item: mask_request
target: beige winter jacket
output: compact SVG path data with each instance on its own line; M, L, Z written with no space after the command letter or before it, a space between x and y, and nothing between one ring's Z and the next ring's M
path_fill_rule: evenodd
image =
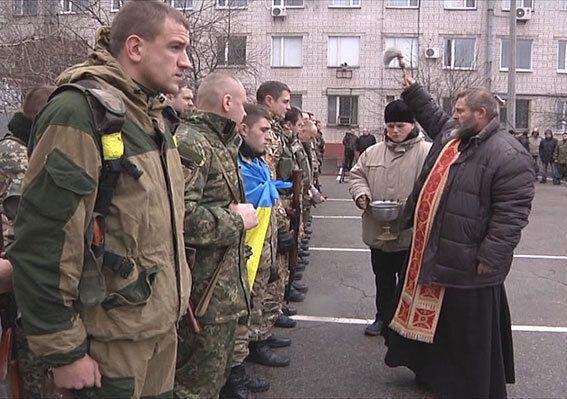
M400 200L404 205L417 179L430 148L431 144L425 141L423 135L419 135L402 143L395 143L387 139L368 148L360 157L350 173L350 192L354 201L363 195L367 195L371 201L378 200ZM382 225L372 217L370 207L362 214L362 229L363 241L371 248L380 249L386 252L396 252L408 249L411 238L411 229L399 232L402 211L397 221L391 223L391 232L400 234L397 240L389 241L379 241L378 237L382 230Z

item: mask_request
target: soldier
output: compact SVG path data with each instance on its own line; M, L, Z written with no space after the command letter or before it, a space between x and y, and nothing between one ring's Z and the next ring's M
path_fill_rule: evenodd
M198 109L188 119L184 119L176 134L183 162L190 175L185 187L185 245L195 258L192 270L194 284L191 297L192 303L196 305L195 314L203 328L199 334L182 323L179 332L181 339L177 364L175 396L179 398L212 398L217 397L231 370L237 324L241 318L246 318L250 311L244 240L246 231L256 226L258 222L254 206L244 203L244 194L236 158L241 139L237 134L237 126L245 115L246 92L240 81L226 74L212 73L205 78L198 89ZM195 159L195 154L200 154L199 159Z
M193 91L190 86L188 81L184 78L179 85L179 91L173 95L168 93L167 97L176 112L180 115L184 113L193 111L195 108Z
M165 129L164 112L166 98L158 92L176 93L181 76L190 65L186 52L189 42L187 22L179 11L158 1L130 1L115 16L111 29L104 27L98 31L95 49L86 62L70 68L58 78L59 88L34 123L30 146L33 150L24 182L23 194L15 224L16 238L7 253L14 267L14 281L16 297L30 349L49 367L56 386L75 390L76 397L132 398L172 395L176 349L176 323L185 312L190 290L190 275L185 255L183 237L183 172L172 134Z
M4 243L4 248L8 247L13 240L13 221L16 215L21 194L22 181L28 166L27 148L33 120L45 105L55 87L46 85L33 87L26 96L22 106L22 112L16 112L8 124L9 133L0 142L0 212L2 220ZM16 326L16 341L18 366L23 376L22 381L23 397L42 397L42 390L43 378L45 371L39 360L32 354L27 346L23 331ZM2 259L4 272L0 279L4 288L0 293L11 291L12 286L11 265L8 261Z
M271 126L272 138L266 152L266 161L273 177L283 180L289 180L292 172L294 163L292 151L285 137L284 129L282 125L286 112L291 109L290 100L291 90L286 84L278 81L268 81L261 84L256 95L258 104L267 109L271 117L270 122ZM275 211L277 216L278 234L278 252L277 261L279 278L270 284L268 291L269 295L266 305L266 311L271 315L270 319L277 327L292 328L297 325L295 321L282 313L285 290L285 286L289 279L288 262L287 254L291 248L292 238L289 232L289 221L283 203L285 199L281 198L276 205ZM288 315L296 314L295 310L291 308Z

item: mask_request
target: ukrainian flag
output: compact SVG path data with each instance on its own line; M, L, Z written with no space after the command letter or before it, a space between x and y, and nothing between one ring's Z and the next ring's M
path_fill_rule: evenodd
M246 232L245 242L252 248L252 255L247 262L247 266L249 281L249 285L252 289L257 272L264 243L268 229L272 209L279 197L278 189L292 187L291 183L278 180L272 180L270 172L265 162L260 158L255 158L250 160L242 158L240 154L238 158L240 170L244 185L246 202L252 204L256 209L258 219L259 223L256 227Z

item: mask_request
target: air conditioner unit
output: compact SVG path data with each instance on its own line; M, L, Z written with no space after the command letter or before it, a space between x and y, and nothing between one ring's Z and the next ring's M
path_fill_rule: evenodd
M284 17L287 15L287 11L285 6L277 5L273 5L271 8L271 13L272 17Z
M531 19L532 9L533 8L523 7L518 7L516 10L516 20L519 21L527 21Z
M351 118L347 116L339 116L338 119L338 125L345 126L349 126L351 123Z
M439 48L435 48L431 47L425 49L425 58L434 59L439 58L440 56L440 52Z

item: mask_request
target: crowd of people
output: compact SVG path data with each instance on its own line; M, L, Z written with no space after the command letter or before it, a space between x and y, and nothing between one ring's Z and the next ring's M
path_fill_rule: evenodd
M278 80L261 83L256 93L257 104L249 103L243 84L234 76L211 72L194 92L182 76L191 66L186 52L190 40L187 22L181 12L159 1L133 1L123 5L110 26L98 29L95 49L86 61L63 71L53 86L36 87L26 95L22 112L15 115L9 126L10 132L0 143L0 166L3 233L0 277L2 293L15 297L16 312L2 311L3 340L13 333L15 351L9 360L10 396L27 398L60 397L110 398L168 397L185 398L243 398L270 388L269 380L246 373L245 360L273 367L287 367L291 359L275 349L291 345L291 338L274 334L274 327L293 328L297 322L290 317L297 312L289 303L303 301L309 288L300 280L309 263L309 241L312 234L310 207L325 201L318 184L324 145L319 123L312 114L290 106L291 88Z
M529 136L527 130L516 137L532 156L536 167L536 173L541 176L540 183L545 184L548 180L548 174L551 173L552 181L553 185L559 185L563 179L567 178L567 133L563 133L560 141L555 138L551 129L546 129L544 133L544 138L540 137L538 129L534 129Z

